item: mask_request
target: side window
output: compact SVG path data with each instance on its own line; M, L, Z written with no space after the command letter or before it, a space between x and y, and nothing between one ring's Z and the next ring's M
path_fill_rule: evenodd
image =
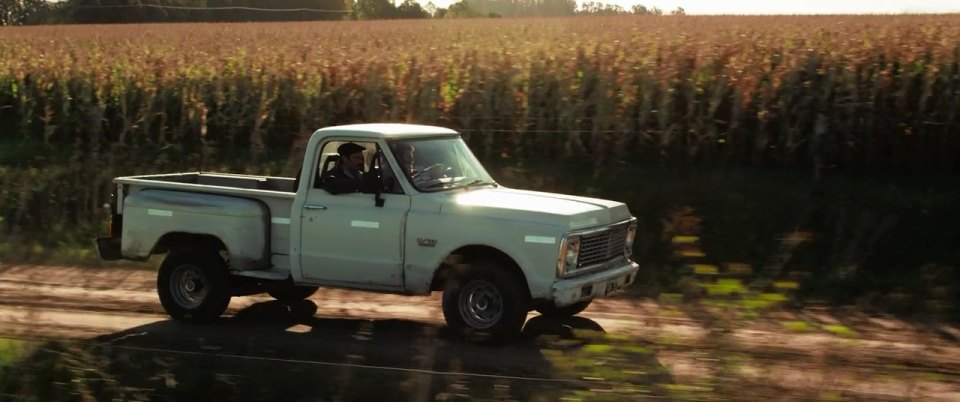
M376 147L375 143L368 140L353 140L346 139L329 141L323 144L316 162L317 169L315 177L313 181L313 188L322 189L327 189L326 182L331 175L349 176L365 174L370 166L371 161L376 152ZM354 144L363 148L362 152L362 164L355 171L345 164L337 150L342 146L349 143Z

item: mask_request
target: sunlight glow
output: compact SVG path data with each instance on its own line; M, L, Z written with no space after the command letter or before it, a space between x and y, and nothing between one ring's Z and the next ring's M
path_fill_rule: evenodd
M606 1L600 0L601 3L618 5L628 10L634 5L640 4L649 8L656 7L667 13L679 7L683 7L687 14L693 15L704 14L755 14L760 15L783 14L890 14L913 13L960 13L960 1L952 0L848 0L844 1L826 0L786 1L758 2L754 0L731 0L719 2L712 0L612 0ZM456 0L434 0L433 5L446 8ZM418 0L423 6L431 0ZM582 4L584 0L578 0L578 4Z
M461 194L456 197L456 202L462 206L490 207L494 208L508 206L515 209L534 212L539 211L563 215L574 215L599 210L599 207L586 203L555 198L545 197L507 192L500 190L478 190Z

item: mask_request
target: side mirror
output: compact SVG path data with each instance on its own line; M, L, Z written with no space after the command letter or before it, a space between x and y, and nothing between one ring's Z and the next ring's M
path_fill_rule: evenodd
M381 175L379 171L370 171L365 173L361 184L361 191L364 193L371 194L376 193L379 188L382 188L382 180Z

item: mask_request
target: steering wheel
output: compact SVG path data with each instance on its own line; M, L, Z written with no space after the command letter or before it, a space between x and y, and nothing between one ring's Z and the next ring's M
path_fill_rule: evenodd
M449 175L452 171L452 167L447 166L437 163L432 165L425 168L422 173L427 175L432 179L451 177Z

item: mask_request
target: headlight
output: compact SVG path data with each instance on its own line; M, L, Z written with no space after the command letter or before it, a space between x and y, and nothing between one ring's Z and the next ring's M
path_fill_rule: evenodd
M578 262L578 258L580 245L580 237L572 237L568 239L567 248L564 259L566 267L576 267Z
M637 224L631 224L628 229L625 242L624 253L626 257L630 257L632 254L632 250L635 237L637 229Z
M563 241L558 258L557 272L558 276L565 276L569 268L576 268L578 261L580 242L580 238L577 236L571 236Z

